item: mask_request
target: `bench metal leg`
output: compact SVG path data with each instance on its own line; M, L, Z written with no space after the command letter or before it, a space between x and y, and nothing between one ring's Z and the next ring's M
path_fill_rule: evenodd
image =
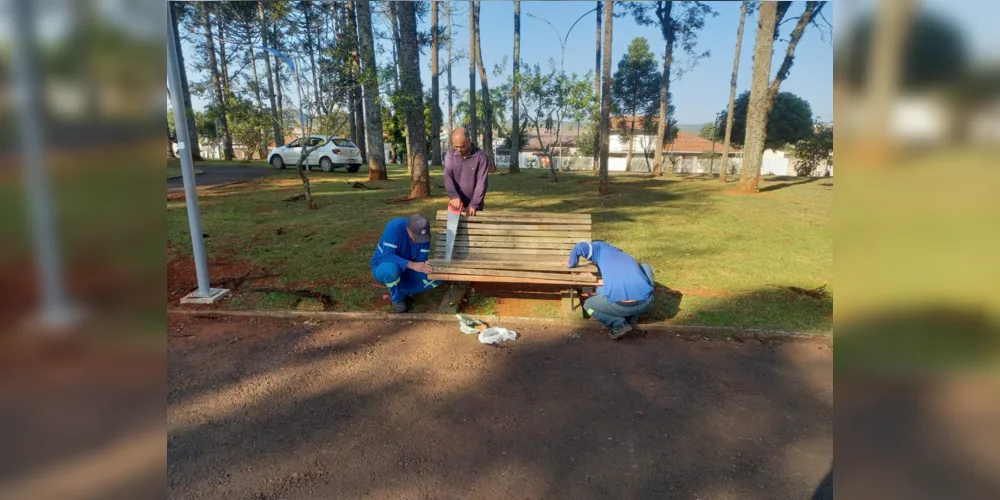
M468 288L469 282L453 282L449 285L449 289L446 293L439 307L438 312L442 314L457 314Z
M577 319L581 320L585 318L579 291L575 289L569 289L561 292L562 302L562 310L563 316L567 319Z

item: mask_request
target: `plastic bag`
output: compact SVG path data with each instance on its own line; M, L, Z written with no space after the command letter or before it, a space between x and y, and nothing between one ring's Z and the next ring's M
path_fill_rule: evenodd
M494 344L508 340L515 340L517 337L517 333L508 329L497 327L491 327L479 333L478 340L484 344Z
M479 320L472 318L468 318L460 314L456 314L456 316L459 320L461 332L465 334L477 334L486 329L486 325ZM478 326L481 328L476 328Z

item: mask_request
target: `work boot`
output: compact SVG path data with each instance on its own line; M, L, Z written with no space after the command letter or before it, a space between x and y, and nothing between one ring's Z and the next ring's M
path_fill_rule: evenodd
M609 333L609 337L614 340L618 340L619 339L628 333L632 331L632 327L627 323L623 323L622 325L615 327L611 328Z
M406 301L402 301L398 302L392 302L393 308L393 313L397 314L406 313L409 309L408 305L407 305Z
M404 300L405 300L405 304L408 310L412 309L414 304L414 297L410 296L406 296Z

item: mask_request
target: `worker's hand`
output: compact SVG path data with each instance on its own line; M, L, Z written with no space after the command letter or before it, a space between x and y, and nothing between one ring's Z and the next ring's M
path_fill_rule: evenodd
M450 208L454 211L460 211L462 203L460 198L452 198L454 199L449 199L448 204L449 208Z
M424 262L411 262L406 266L410 269L428 275L433 273L433 269L428 263Z
M467 215L470 216L470 217L475 215L476 214L476 210L475 206L471 206L471 204L467 209Z

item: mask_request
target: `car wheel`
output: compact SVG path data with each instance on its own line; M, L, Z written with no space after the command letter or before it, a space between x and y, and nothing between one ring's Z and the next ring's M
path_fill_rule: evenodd
M272 157L270 164L276 169L279 170L285 169L285 165L283 160L280 155L276 155Z
M347 166L347 172L352 173L357 173L361 166L360 164L353 164Z
M326 157L322 157L320 161L320 167L323 172L332 172L334 166L330 158Z

